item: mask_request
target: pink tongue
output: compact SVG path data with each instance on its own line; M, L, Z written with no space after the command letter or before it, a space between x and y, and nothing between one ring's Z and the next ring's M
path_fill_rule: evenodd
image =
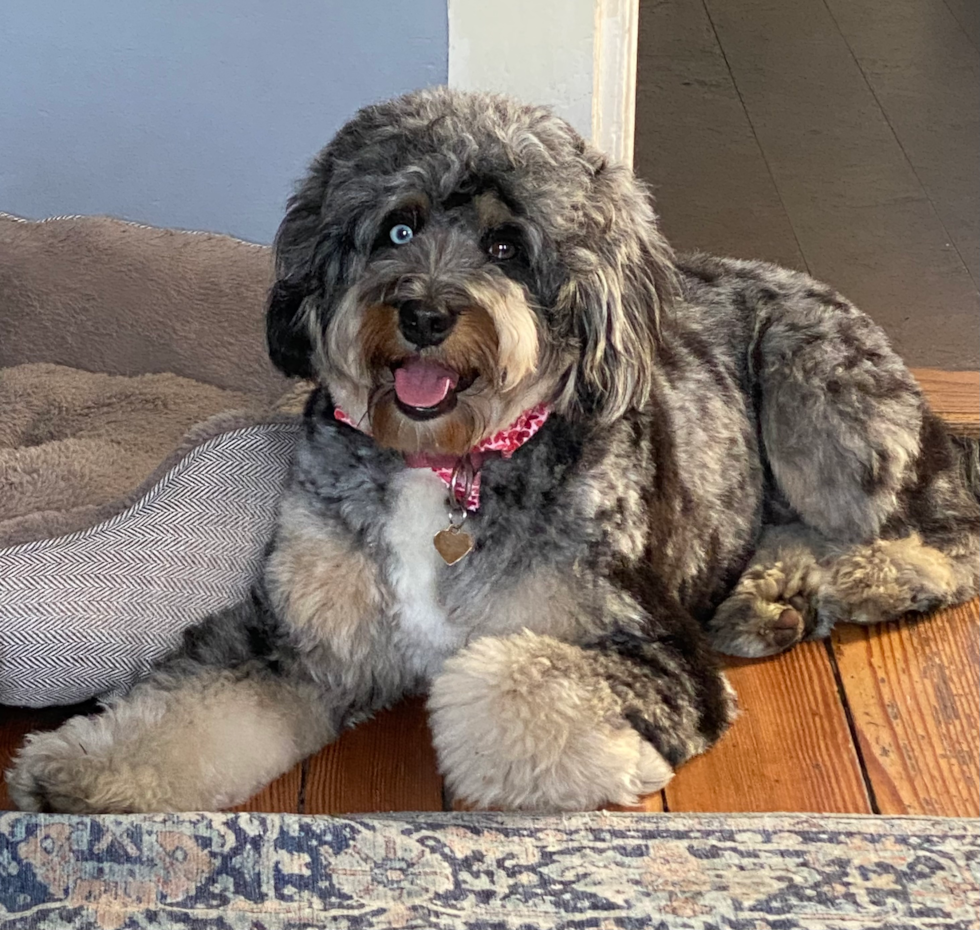
M395 390L398 397L405 404L415 407L433 407L440 403L457 383L459 376L457 372L433 360L418 358L407 362L395 370Z

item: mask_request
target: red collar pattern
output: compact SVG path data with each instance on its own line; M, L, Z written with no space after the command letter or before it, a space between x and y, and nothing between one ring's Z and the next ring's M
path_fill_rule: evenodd
M437 474L469 511L476 511L479 506L480 482L480 467L487 452L498 453L508 460L515 451L532 438L548 419L551 411L547 404L540 404L522 413L512 424L479 443L464 457L469 459L473 466L473 472L468 494L465 476L456 465L444 464L444 457L439 457L437 462L425 455L406 457L406 463L411 467L428 467ZM334 409L335 419L356 429L362 429L339 407Z

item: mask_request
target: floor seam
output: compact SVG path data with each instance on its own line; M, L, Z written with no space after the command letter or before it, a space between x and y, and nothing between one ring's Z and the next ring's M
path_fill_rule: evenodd
M301 815L306 814L306 796L310 762L309 757L304 759L301 765L301 772L300 785L297 800L297 813Z
M833 647L832 638L829 636L823 641L836 686L840 703L844 713L848 729L857 759L862 779L870 806L873 814L881 815L880 809L861 746L856 725Z
M949 4L948 0L942 0L947 9L961 31L965 36L968 42L980 51L975 42L973 37L960 20L960 18Z

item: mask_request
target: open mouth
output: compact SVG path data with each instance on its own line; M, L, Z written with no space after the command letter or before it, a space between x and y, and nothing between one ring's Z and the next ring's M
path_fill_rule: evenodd
M474 377L462 378L459 373L434 359L417 357L406 360L393 370L396 405L403 414L414 420L429 420L443 415L455 409L458 394L473 383Z

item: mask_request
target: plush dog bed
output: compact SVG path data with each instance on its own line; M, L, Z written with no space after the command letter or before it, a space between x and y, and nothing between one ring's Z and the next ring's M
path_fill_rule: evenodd
M223 411L249 410L255 401L243 392L231 391L170 374L151 374L132 377L97 373L46 363L31 363L0 369L0 471L3 493L0 497L0 545L10 545L72 532L115 514L119 502L145 481L181 442L191 427Z
M33 706L73 702L127 687L193 620L242 596L253 579L270 532L296 434L303 388L290 392L265 359L262 314L270 270L270 250L226 237L148 228L105 218L68 217L36 223L0 216L0 703Z

